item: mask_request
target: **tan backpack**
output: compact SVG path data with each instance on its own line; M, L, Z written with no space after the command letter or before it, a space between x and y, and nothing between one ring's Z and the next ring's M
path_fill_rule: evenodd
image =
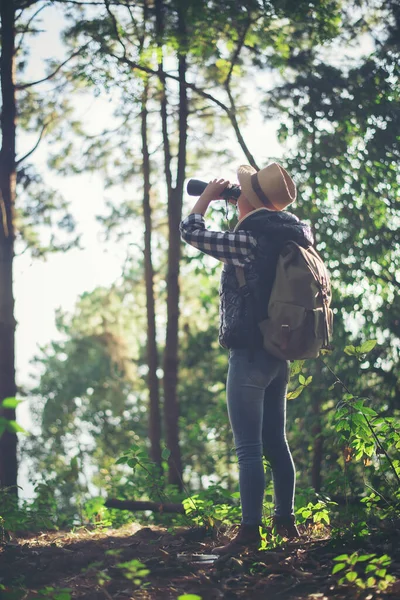
M313 247L304 248L292 241L288 241L283 247L278 258L275 278L268 305L268 318L258 323L263 337L264 348L274 356L287 360L297 360L317 357L321 349L329 349L332 334L333 314L330 308L331 296L331 288L329 274L321 258ZM243 268L236 268L237 277L240 287L247 289Z

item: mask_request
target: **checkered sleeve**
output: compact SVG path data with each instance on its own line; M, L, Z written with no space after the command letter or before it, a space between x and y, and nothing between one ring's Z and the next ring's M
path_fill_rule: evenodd
M243 266L255 258L254 251L258 241L249 233L245 231L227 232L212 231L206 229L203 214L192 213L180 223L180 228L181 236L184 241L205 253L225 263L229 263L238 266Z

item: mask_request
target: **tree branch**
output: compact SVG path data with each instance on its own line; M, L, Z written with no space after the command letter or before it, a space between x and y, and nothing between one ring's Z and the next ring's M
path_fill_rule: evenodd
M106 10L110 18L113 25L114 32L119 43L122 47L123 51L123 59L125 59L127 54L125 45L122 41L118 31L118 26L117 21L115 17L110 8L110 1L108 0L104 0Z
M51 6L51 4L50 3L46 3L40 7L32 16L28 21L23 31L17 33L21 33L21 38L15 50L15 54L16 53L20 50L25 35L29 30L30 25L32 22L41 11L45 8Z
M238 44L234 53L231 60L231 65L227 76L225 80L224 85L229 87L230 81L232 75L233 69L239 56L244 44L245 38L247 34L251 21L250 19L249 19L239 39Z
M190 89L200 96L208 100L222 109L226 113L230 120L234 129L239 144L248 160L250 165L259 170L256 162L249 150L240 131L240 129L234 112L236 109L230 89L227 90L230 101L233 108L231 108L210 94L193 84L186 81L181 83L187 88ZM133 69L137 69L159 77L167 78L179 82L179 77L166 72L162 70L157 71L149 67L141 65L127 57L123 59L117 55L110 53L117 61L124 62Z
M25 10L37 2L37 0L26 0L25 2L23 1L16 2L16 9L19 10L20 10L20 12L17 18L19 18L24 10Z
M36 143L30 151L21 158L17 160L16 161L16 166L18 166L25 160L34 153L34 152L38 147L46 129L49 126L50 122L44 124L41 131L38 139Z
M243 32L233 58L231 68L225 83L225 87L231 106L229 107L225 104L210 94L193 84L182 80L181 76L176 76L164 71L162 59L159 63L157 71L152 68L138 63L127 56L126 48L119 34L116 19L112 12L109 10L110 0L104 0L106 5L107 11L112 20L115 34L118 41L123 49L123 56L118 56L109 49L109 54L120 63L124 63L131 68L139 70L158 77L163 87L163 93L165 96L165 83L167 78L176 81L188 89L190 89L200 96L208 100L219 107L226 113L230 120L234 129L238 142L250 164L259 171L256 161L250 152L241 133L236 116L237 109L229 86L229 82L233 67L240 53L251 20L247 24ZM166 126L166 116L164 113L163 126Z
M136 501L122 500L110 498L105 503L105 507L110 508L133 511L139 511L148 510L160 513L176 513L185 514L184 506L180 503L160 503L149 501Z
M232 57L229 71L225 80L224 85L230 104L230 108L228 114L229 118L236 134L237 139L245 155L251 166L255 168L258 172L259 168L255 160L248 148L241 133L237 118L237 110L233 96L230 87L230 82L233 70L234 67L239 57L241 51L243 47L246 36L252 20L249 18L238 41L236 49Z
M64 66L71 60L75 57L79 55L82 51L89 46L90 42L87 43L76 51L71 55L55 69L52 73L45 77L41 79L34 82L23 84L16 85L16 90L22 90L52 79L62 68Z
M90 140L92 139L96 139L100 137L103 137L107 135L115 133L119 131L126 125L130 118L131 118L132 114L129 114L129 115L125 117L121 123L116 127L112 129L105 129L99 133L90 135L89 134L85 134L84 138ZM136 116L139 116L140 112L139 114Z

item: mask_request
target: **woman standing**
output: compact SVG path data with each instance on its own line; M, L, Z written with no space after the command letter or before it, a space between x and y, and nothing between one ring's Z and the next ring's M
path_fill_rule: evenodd
M312 246L313 240L310 228L294 215L284 210L296 199L296 186L286 170L277 163L272 163L258 172L250 166L240 166L237 173L242 192L237 202L239 221L233 232L210 231L205 228L204 216L210 203L221 198L221 194L229 182L221 179L210 182L197 201L188 217L181 222L180 229L183 240L224 263L220 287L220 322L219 343L229 350L229 367L227 381L227 405L239 466L239 483L242 513L242 521L236 537L227 545L213 549L220 554L240 552L247 547L258 547L260 540L259 527L262 521L262 509L265 485L263 454L271 466L274 486L274 527L280 535L290 538L298 536L294 515L295 469L285 433L286 417L286 394L289 375L289 363L264 351L257 323L267 318L268 301L273 284L278 256L282 245L291 240L304 247ZM237 267L243 268L251 303L246 302L237 278Z

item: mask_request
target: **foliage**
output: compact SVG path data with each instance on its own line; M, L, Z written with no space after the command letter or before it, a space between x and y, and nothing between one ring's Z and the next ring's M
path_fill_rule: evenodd
M27 433L15 420L11 420L1 416L0 419L0 437L6 431L14 432ZM6 398L2 401L1 406L6 409L12 408L15 409L22 401L15 398Z
M84 521L94 525L97 529L101 529L109 527L113 525L113 521L110 515L109 511L104 505L104 498L100 497L93 497L86 501L83 508L82 512L82 516Z
M57 504L55 498L55 491L54 487L45 483L38 483L35 487L35 498L30 502L26 500L19 503L15 496L10 494L7 488L0 488L1 508L1 516L4 530L8 532L25 531L39 531L43 529L52 529L57 528L57 523L61 524L63 519L63 515L57 514Z
M198 526L205 526L211 528L222 523L229 525L240 522L241 512L239 506L232 504L232 497L237 499L237 493L227 495L227 491L218 486L212 486L211 489L205 491L188 497L183 500L183 504L186 515L190 516L194 523Z
M71 600L71 594L72 590L68 588L62 588L58 589L48 586L38 591L38 597L37 595L38 600Z
M72 596L71 595L72 590L69 588L55 588L51 586L47 586L36 591L34 597L40 600L71 600ZM5 600L21 600L27 596L27 590L23 588L10 588L0 583L0 590L2 593L1 597Z
M326 526L330 524L329 509L337 505L337 503L320 499L320 500L315 503L310 502L306 505L299 508L296 512L297 520L299 524L303 523L309 520L315 523L320 523L325 522Z
M151 571L145 567L145 565L138 560L134 559L123 563L119 563L115 566L121 569L125 577L133 582L136 586L142 586L143 580Z
M340 584L352 585L361 589L373 589L386 590L389 585L395 581L395 578L386 572L391 563L391 558L387 555L383 555L379 557L375 554L365 554L359 555L358 551L350 555L343 554L334 558L333 561L336 562L332 570L332 575L342 571L339 581Z
M108 574L106 569L102 569L103 564L100 560L96 562L92 563L85 568L82 572L93 575L96 581L98 586L103 586L108 583L111 579L110 575Z
M396 425L395 419L391 417L382 417L373 409L364 405L370 399L354 396L338 377L336 381L344 387L345 394L337 406L335 417L335 428L341 442L345 444L344 457L345 465L353 460L358 461L363 460L365 467L373 466L373 456L376 456L375 469L386 478L394 479L394 488L388 490L391 497L391 503L386 501L387 505L396 511L398 507L398 485L400 481L400 430ZM356 356L359 361L365 360L365 355L375 348L376 340L369 340L358 346L348 346L343 350L346 354ZM382 465L382 457L386 458L386 464ZM369 504L374 503L371 498ZM388 468L392 471L389 475Z

